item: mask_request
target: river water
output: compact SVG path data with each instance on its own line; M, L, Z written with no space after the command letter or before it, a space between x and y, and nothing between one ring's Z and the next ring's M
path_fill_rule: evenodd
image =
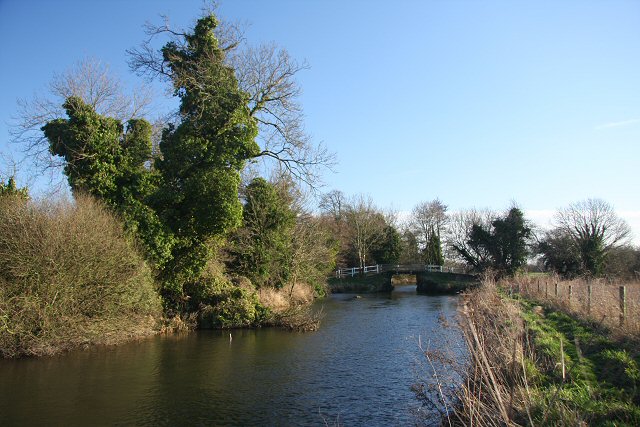
M414 286L404 286L387 295L334 295L319 302L325 316L318 332L296 333L275 329L241 330L225 331L202 331L187 334L157 337L112 348L101 348L42 359L0 360L0 425L167 425L260 425L317 425L374 426L415 425L414 412L421 409L411 390L412 385L429 374L418 345L432 349L460 346L461 341L454 327L442 327L442 319L448 319L451 324L457 308L457 296L417 296Z

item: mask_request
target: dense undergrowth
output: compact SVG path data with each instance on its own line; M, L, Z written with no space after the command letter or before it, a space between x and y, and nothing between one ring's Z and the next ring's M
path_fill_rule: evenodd
M199 280L186 288L184 306L181 311L163 308L157 274L148 266L130 236L125 233L121 221L103 204L89 196L77 196L74 201L32 201L24 194L0 196L0 356L5 357L34 356L48 355L84 346L117 343L155 333L200 328L232 328L270 325L300 330L316 329L319 323L319 315L310 310L310 305L317 293L317 288L300 282L282 289L268 288L257 289L246 277L229 275L223 263L214 258L209 261Z
M156 291L152 273L131 242L124 235L121 224L103 205L88 197L77 197L75 202L63 201L53 203L27 201L23 196L0 197L0 354L5 357L25 355L45 355L80 346L92 344L109 344L149 334L157 330L162 311L160 299Z
M629 426L640 425L640 395L638 388L640 377L640 355L636 342L616 340L606 329L576 319L564 313L517 296L510 297L493 284L489 282L465 296L461 324L468 349L468 360L461 364L441 355L427 353L438 379L416 388L418 395L428 406L439 409L442 423L446 425L473 425L482 426L505 425L566 425ZM462 379L453 388L447 384L447 379L455 375Z

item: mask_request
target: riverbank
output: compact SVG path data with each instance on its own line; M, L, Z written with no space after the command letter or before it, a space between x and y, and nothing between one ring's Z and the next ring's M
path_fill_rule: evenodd
M599 325L582 321L552 307L516 295L510 296L492 283L486 282L482 287L465 294L461 320L461 325L469 351L468 364L445 363L438 365L441 384L453 371L463 379L459 388L448 389L436 403L453 424L493 425L497 423L509 425L640 425L640 394L637 389L640 379L640 356L638 342L630 337L621 339ZM437 360L434 354L426 354L432 360Z

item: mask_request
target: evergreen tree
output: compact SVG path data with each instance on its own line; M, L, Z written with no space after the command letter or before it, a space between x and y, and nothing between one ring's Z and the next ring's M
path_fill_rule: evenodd
M431 265L444 265L444 258L442 252L441 241L439 236L432 228L428 238L427 244L423 251L423 259L426 264Z
M270 286L279 288L287 284L290 277L293 252L292 243L292 234L296 224L295 215L288 203L276 189L273 185L262 178L255 178L247 187L245 193L246 200L243 212L243 227L237 231L233 239L232 248L232 254L234 258L231 264L233 269L236 273L248 277L256 287Z

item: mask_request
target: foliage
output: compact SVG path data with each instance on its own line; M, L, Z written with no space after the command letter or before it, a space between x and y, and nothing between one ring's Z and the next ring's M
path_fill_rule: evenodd
M144 244L148 255L160 269L170 258L174 239L153 210L147 204L147 199L157 191L158 174L144 166L151 160L151 125L143 119L130 120L125 128L119 120L99 115L93 107L76 97L69 97L64 105L68 118L51 120L42 129L50 144L50 152L64 160L64 170L70 186L75 194L87 193L99 198L121 214L128 229L136 234Z
M239 286L231 282L224 272L223 266L219 265L216 261L210 260L197 283L187 284L185 291L189 296L189 311L198 313L199 328L229 328L253 326L260 324L267 314L267 309L260 304L256 294L250 283L246 286Z
M581 274L583 270L579 252L575 245L571 236L559 229L555 229L546 233L544 239L538 243L536 250L542 257L543 264L546 269L555 271L565 277L570 278L575 277Z
M184 35L184 44L168 43L162 50L164 67L172 70L174 93L180 100L180 124L165 129L160 144L161 157L156 158L153 169L148 166L151 156L151 127L145 120L129 120L126 130L118 120L99 115L79 98L69 97L65 103L68 119L54 119L42 127L53 153L65 159L65 173L74 192L85 191L103 199L122 213L128 225L142 240L161 274L164 295L171 304L179 303L185 283L197 281L210 256L210 241L223 235L240 225L242 209L237 196L241 170L246 159L256 155L258 148L254 140L258 128L247 107L247 97L239 88L232 69L224 64L224 52L219 48L214 33L217 23L215 17L208 16L198 21L193 33Z
M417 239L414 233L409 230L405 230L401 237L401 254L399 259L399 263L404 264L416 264L421 262Z
M531 230L526 223L523 213L516 207L510 209L505 217L494 219L491 223L491 228L486 228L480 224L474 224L471 229L467 243L470 250L466 247L455 246L455 248L465 260L468 263L480 271L492 269L501 274L513 275L516 271L526 263L526 258L528 254L527 241L531 235ZM477 257L477 253L485 253L486 257Z
M631 231L626 222L617 216L612 206L600 199L589 199L581 202L574 203L556 213L555 218L556 227L548 234L538 247L539 252L543 255L545 266L567 277L583 274L597 277L604 275L608 256L611 251L624 246Z
M150 333L160 314L160 301L154 285L151 272L133 246L123 234L121 225L103 205L85 196L78 196L74 204L67 202L24 202L16 199L0 198L0 352L3 356L34 355L49 354L88 343L108 343L117 341L127 336Z
M0 198L5 197L17 197L26 201L29 199L28 189L26 187L18 189L13 177L10 177L6 183L0 180Z
M377 264L396 264L400 258L402 247L401 237L397 229L388 223L383 229L381 238L377 245L371 250L371 255Z
M231 251L233 256L232 269L236 274L248 277L255 286L260 287L267 286L280 288L289 282L291 273L293 251L292 244L292 235L295 225L295 216L287 201L283 199L274 186L262 178L255 178L247 187L245 191L245 203L243 213L244 226L234 235Z
M422 253L423 258L424 262L428 265L444 265L444 256L443 258L441 243L439 235L433 230L432 230L427 241L427 243Z

